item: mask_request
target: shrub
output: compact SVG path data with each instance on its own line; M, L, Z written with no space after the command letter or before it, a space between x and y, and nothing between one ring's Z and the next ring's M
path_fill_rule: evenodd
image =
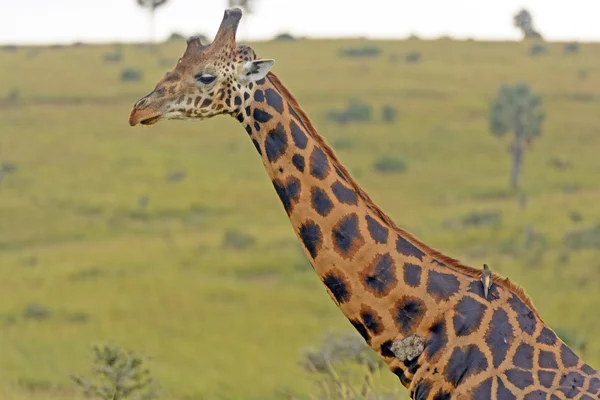
M94 357L91 370L91 378L87 379L83 377L71 375L71 379L82 391L84 396L89 399L114 400L150 400L159 398L158 388L151 376L150 372L145 366L142 357L131 352L127 352L114 345L94 346Z
M398 112L396 108L390 105L384 105L381 110L382 118L383 122L388 123L393 123L397 120L398 114Z
M233 248L231 249L241 250L245 249L254 245L256 241L253 236L238 231L232 230L227 230L224 235L223 240L223 246L227 248Z
M18 51L18 47L15 45L4 45L0 47L1 50L7 52L16 52Z
M117 52L111 52L109 53L105 53L103 56L103 58L104 62L109 63L117 63L121 62L122 58L122 54Z
M372 120L372 108L369 104L357 99L350 99L344 110L331 110L327 115L327 119L328 119L339 124L345 124L353 122L364 122Z
M381 50L378 46L372 45L364 45L359 47L352 47L344 48L340 49L339 53L341 57L356 58L362 58L377 57L381 54Z
M403 395L399 384L390 389L383 386L380 379L376 379L383 369L384 363L356 332L350 334L326 334L321 345L316 349L306 349L303 353L301 364L312 376L315 382L316 392L311 397L312 399L327 400L339 400L343 399L362 400L378 400L399 398Z
M572 210L568 212L569 218L571 221L577 223L582 221L583 219L583 217L580 212L573 210Z
M412 51L408 53L407 53L405 57L405 61L410 64L415 63L417 63L421 61L421 53L418 51Z
M600 250L600 223L594 227L590 228L585 228L569 232L563 236L563 244L568 251L576 251L586 249L593 249Z
M389 173L400 173L405 171L408 167L405 161L398 157L390 156L385 156L380 158L374 162L373 167L377 172L386 174Z
M579 52L580 48L578 43L576 42L573 42L565 44L563 50L564 54L575 54Z
M502 254L507 254L521 258L532 266L539 266L549 248L549 242L546 236L538 232L531 226L526 226L522 231L518 231L511 237L501 242L498 247L498 251Z
M564 170L572 167L572 162L562 157L552 157L548 162L549 165L556 169L560 170Z
M0 172L5 173L12 173L16 171L17 169L17 167L15 163L9 162L4 162L0 163Z
M187 175L185 171L174 171L167 175L166 180L167 183L176 183L181 181L185 179Z
M476 211L469 213L462 217L454 219L447 220L444 224L445 227L451 229L459 229L473 227L473 228L488 227L496 228L500 227L502 220L502 212L495 210L490 211L484 211L478 212Z
M28 304L23 312L23 316L25 319L40 320L46 319L51 313L43 306L38 304Z
M168 42L173 41L184 41L186 40L185 36L179 33L175 32L173 32L168 38L167 40Z
M143 75L141 71L137 69L130 68L126 68L121 72L120 79L123 82L132 82L139 81L141 80Z
M19 100L21 96L20 97L20 92L18 89L14 88L10 89L7 95L7 101L10 103L17 103Z
M547 47L543 44L535 43L536 44L532 44L529 48L529 54L532 56L536 56L546 54L548 51Z
M288 33L282 33L277 35L272 39L275 41L295 41L296 39L294 36Z

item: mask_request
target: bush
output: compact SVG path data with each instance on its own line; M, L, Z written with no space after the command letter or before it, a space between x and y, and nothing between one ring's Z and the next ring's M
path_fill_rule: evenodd
M418 51L412 51L408 53L407 53L405 57L405 61L410 64L415 63L417 63L421 61L421 53Z
M110 53L105 53L103 56L104 63L105 62L110 63L117 63L121 62L122 58L122 53L112 52Z
M579 52L580 48L578 43L576 42L573 42L565 44L563 50L564 54L575 54Z
M384 363L356 332L350 334L326 334L321 345L316 349L308 349L304 351L300 364L311 374L315 382L316 392L311 398L322 400L339 400L343 399L362 400L380 400L404 397L404 390L399 384L392 389L383 387L380 379L376 379L383 369Z
M294 36L288 33L282 33L277 35L272 39L275 41L295 41L296 39Z
M537 44L532 44L529 48L529 54L532 56L536 56L545 54L549 51L548 50L546 46L542 44L536 43Z
M20 92L18 89L14 88L13 88L11 89L10 89L7 95L7 101L10 103L15 103L19 101L20 97Z
M168 38L167 40L168 42L173 41L184 41L186 40L185 36L179 33L175 32L173 32Z
M340 49L339 53L341 57L356 58L362 58L377 57L381 54L381 50L378 46L372 45L366 45L359 47L351 47Z
M569 232L563 237L563 244L568 251L577 251L587 249L593 249L600 250L600 223L594 227L581 229Z
M389 173L400 173L405 171L408 167L405 161L400 158L392 156L385 156L380 158L374 162L373 167L377 172L386 174Z
M167 183L176 183L184 180L185 179L187 175L185 171L174 171L169 174L165 178Z
M372 120L372 107L368 104L358 99L350 99L344 110L337 111L339 110L331 110L327 115L327 119L328 119L339 124L345 124L353 122L364 122Z
M502 218L502 212L495 210L491 211L472 212L462 217L448 220L444 223L444 227L450 229L460 229L472 227L474 228L487 227L497 228L501 226Z
M227 248L231 248L237 250L241 250L245 249L254 245L256 241L253 236L237 231L233 230L229 230L225 232L223 239L223 246Z
M16 52L18 51L18 47L15 45L2 45L4 46L0 46L0 48L2 51L9 52Z
M134 82L139 81L141 80L143 75L141 71L136 69L130 68L126 68L121 72L120 79L123 82Z
M388 123L393 123L397 120L398 114L398 112L396 108L390 105L384 105L381 110L382 118L383 122Z
M144 360L138 355L125 351L113 344L93 347L94 357L91 372L92 376L89 380L79 376L71 376L71 378L82 391L84 396L89 399L114 400L150 400L159 398L158 389L149 371L144 365Z
M51 313L43 306L38 304L28 304L23 312L23 316L25 319L40 320L46 319Z

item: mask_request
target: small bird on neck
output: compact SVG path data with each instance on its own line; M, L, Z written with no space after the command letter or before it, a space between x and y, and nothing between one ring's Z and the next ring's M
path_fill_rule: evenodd
M493 277L492 273L487 264L483 264L483 270L482 274L481 279L483 285L484 293L485 298L487 299L489 291L493 283Z

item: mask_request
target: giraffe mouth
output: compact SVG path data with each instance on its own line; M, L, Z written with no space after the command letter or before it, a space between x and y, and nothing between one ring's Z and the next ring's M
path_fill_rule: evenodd
M161 116L162 115L158 115L156 116L144 119L138 122L142 125L146 125L147 126L155 124L160 120Z
M134 107L131 111L129 117L129 122L130 126L134 126L138 124L149 126L157 123L162 117L162 113L158 112L152 110L147 108L143 109L139 109Z

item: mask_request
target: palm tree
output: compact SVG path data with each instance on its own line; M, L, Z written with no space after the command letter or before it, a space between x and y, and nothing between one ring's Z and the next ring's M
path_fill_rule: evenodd
M540 135L543 122L545 118L545 114L543 110L541 97L533 93L527 84L519 83L513 86L501 85L498 90L496 99L491 102L489 110L490 132L500 138L510 132L514 134L509 147L512 158L512 170L510 182L512 188L517 189L526 146L531 144L534 138Z

